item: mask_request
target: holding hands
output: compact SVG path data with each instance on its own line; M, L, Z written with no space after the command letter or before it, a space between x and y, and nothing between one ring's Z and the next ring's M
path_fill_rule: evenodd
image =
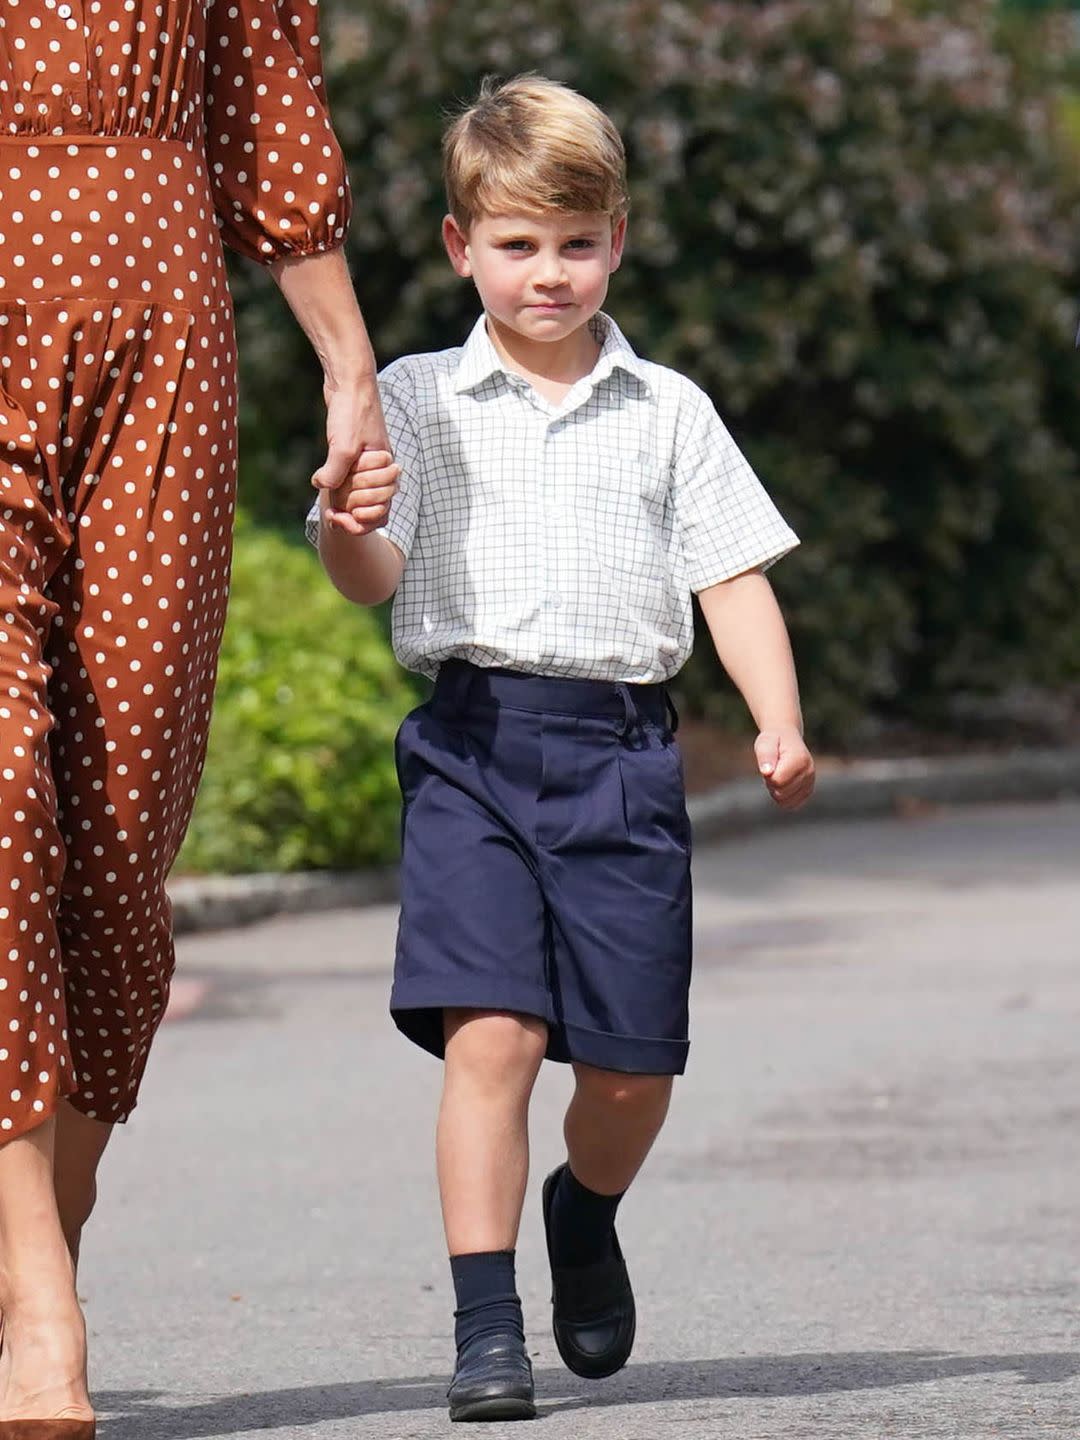
M323 513L327 523L350 535L363 536L385 525L401 471L393 459L375 381L353 389L326 388L328 453L326 463L312 476L312 485L327 493Z
M343 482L335 487L319 483L317 478L312 482L328 492L323 511L324 521L350 535L363 536L381 528L386 522L401 470L388 450L364 450L353 463Z
M358 384L342 388L326 385L328 449L327 461L311 479L320 494L319 551L328 574L340 592L358 605L378 605L391 598L400 583L404 566L403 553L380 531L386 525L402 468L394 462L373 372Z

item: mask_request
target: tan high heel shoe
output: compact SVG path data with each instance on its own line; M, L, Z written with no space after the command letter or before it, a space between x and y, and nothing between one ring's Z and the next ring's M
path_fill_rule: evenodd
M0 1440L96 1440L96 1422L70 1419L21 1419L0 1421Z

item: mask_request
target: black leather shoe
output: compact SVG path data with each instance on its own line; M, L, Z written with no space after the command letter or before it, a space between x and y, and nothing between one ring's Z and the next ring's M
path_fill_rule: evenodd
M458 1355L455 1371L448 1393L450 1421L532 1420L536 1414L532 1368L522 1340L513 1332L481 1335L464 1346Z
M636 1313L634 1297L617 1235L612 1231L615 1258L587 1266L557 1268L552 1261L551 1213L555 1190L565 1165L549 1174L543 1186L543 1211L552 1276L553 1332L559 1354L569 1369L582 1378L598 1379L613 1375L627 1363L633 1348L636 1330Z

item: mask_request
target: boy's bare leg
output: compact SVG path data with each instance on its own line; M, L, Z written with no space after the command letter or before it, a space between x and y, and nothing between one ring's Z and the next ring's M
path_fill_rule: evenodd
M73 1262L77 1267L82 1230L93 1210L97 1195L96 1175L99 1164L113 1131L113 1126L87 1117L64 1100L57 1108L54 1162L55 1192L60 1221Z
M617 1196L627 1189L639 1171L664 1123L669 1107L673 1082L671 1076L637 1075L607 1071L576 1063L574 1067L576 1082L575 1093L565 1116L564 1129L570 1170L582 1186L601 1195Z
M521 1015L473 1010L447 1010L444 1019L446 1041L444 1085L437 1132L437 1164L447 1242L450 1256L515 1250L529 1168L528 1106L547 1043L547 1027L542 1021Z
M56 1122L52 1116L34 1130L0 1147L0 1301L4 1316L4 1346L0 1358L0 1418L90 1418L92 1414L87 1390L85 1325L75 1292L74 1267L57 1211L53 1175Z

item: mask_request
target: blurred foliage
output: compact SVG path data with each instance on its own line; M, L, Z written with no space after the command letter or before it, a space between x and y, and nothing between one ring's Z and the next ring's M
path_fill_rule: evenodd
M1003 10L1007 13L1013 13L1033 15L1043 15L1054 12L1071 11L1080 10L1080 0L1001 0Z
M350 260L381 359L461 342L477 310L474 292L455 278L440 251L439 137L447 107L474 94L483 74L535 69L572 83L609 109L627 139L633 185L630 252L608 304L643 354L683 370L707 389L805 544L773 573L793 629L809 722L818 740L841 741L865 715L931 715L956 688L997 691L1021 683L1052 685L1080 670L1080 489L1076 354L1080 188L1059 132L1057 98L1062 82L1052 46L1022 51L998 30L995 0L908 4L893 0L686 0L487 0L471 7L444 0L322 0L334 121L349 153L357 201ZM237 281L245 370L245 501L264 521L299 521L294 475L311 469L319 377L298 329L287 325L266 281L247 268ZM682 687L698 708L713 709L727 695L702 644ZM326 706L333 687L319 684L309 693Z
M238 528L232 600L225 636L208 758L193 822L177 868L179 872L352 868L394 859L397 846L399 801L392 742L398 722L418 697L395 663L375 616L345 601L328 583L312 550L242 522Z
M1065 138L1072 148L1075 164L1080 158L1080 0L1003 0L1000 34L1018 65L1034 69L1035 83L1046 75L1049 57L1058 112Z

